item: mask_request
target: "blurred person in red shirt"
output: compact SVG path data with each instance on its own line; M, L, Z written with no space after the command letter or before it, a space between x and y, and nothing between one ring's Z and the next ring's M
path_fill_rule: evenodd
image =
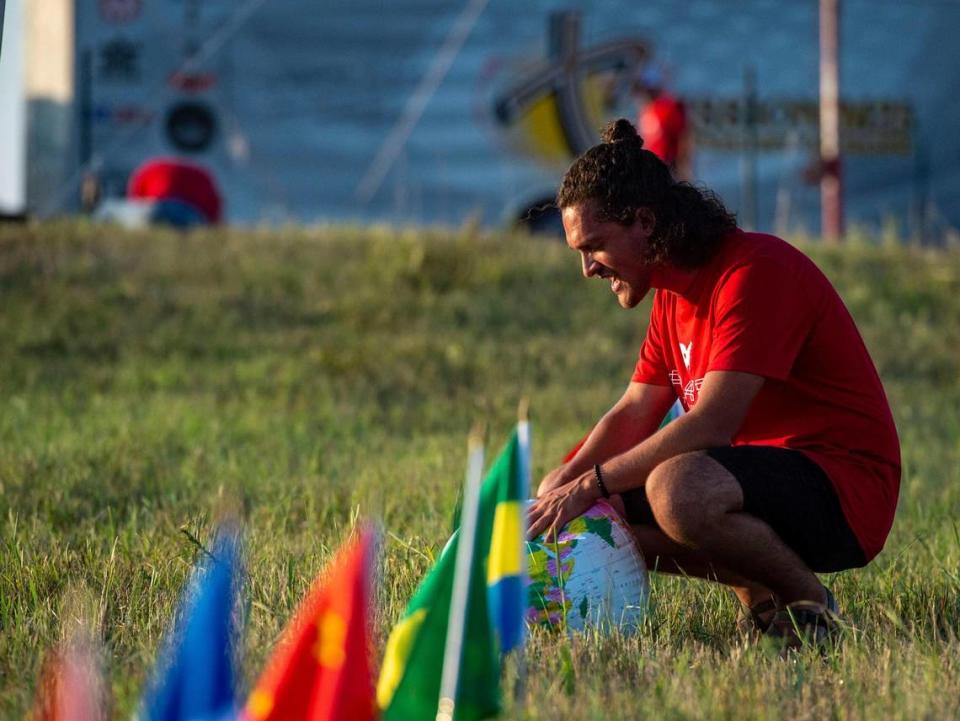
M637 122L639 133L644 140L644 146L667 164L677 179L692 180L692 134L684 103L666 90L662 74L658 69L647 67L638 76L632 89L640 105Z

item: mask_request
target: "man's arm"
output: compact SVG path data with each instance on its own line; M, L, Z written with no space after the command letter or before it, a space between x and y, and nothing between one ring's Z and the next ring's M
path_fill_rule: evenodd
M542 481L537 492L538 496L575 479L599 463L603 463L637 445L656 431L676 397L671 387L632 382L619 400L598 422L574 457L568 462L550 472Z
M692 410L627 450L603 462L603 479L609 493L616 494L644 486L648 475L659 464L682 453L729 445L742 424L750 406L763 384L763 376L731 371L714 371L706 374L697 404ZM531 538L545 531L557 531L569 521L586 511L601 495L593 470L594 461L574 479L539 496L530 509L528 516L528 534Z
M659 464L683 453L715 447L728 446L743 423L750 406L763 384L763 377L751 374L731 371L714 371L706 374L696 406L689 412L663 428L633 448L603 464L604 481L609 493L619 493L643 486L649 473Z

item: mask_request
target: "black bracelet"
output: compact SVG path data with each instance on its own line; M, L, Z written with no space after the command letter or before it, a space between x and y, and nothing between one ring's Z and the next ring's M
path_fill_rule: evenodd
M601 492L602 496L606 499L610 499L610 494L605 485L603 478L600 464L595 464L594 469L597 484Z

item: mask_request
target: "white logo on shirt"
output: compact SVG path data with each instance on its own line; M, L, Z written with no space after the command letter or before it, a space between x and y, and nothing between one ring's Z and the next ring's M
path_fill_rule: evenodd
M675 369L670 371L669 376L672 385L677 387L677 394L684 402L685 408L689 410L697 402L704 380L703 378L689 380L685 385L679 372Z
M679 346L685 367L689 372L691 364L692 341L685 345L681 342Z

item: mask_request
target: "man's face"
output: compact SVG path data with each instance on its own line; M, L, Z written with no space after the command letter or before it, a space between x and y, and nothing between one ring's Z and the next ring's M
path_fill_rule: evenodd
M562 209L562 219L568 246L580 253L583 273L586 278L598 277L609 281L611 289L622 308L634 308L646 295L650 288L650 267L642 258L642 252L653 229L653 215L648 211L641 211L632 225L624 226L614 222L601 222L596 219L593 202L589 201Z

